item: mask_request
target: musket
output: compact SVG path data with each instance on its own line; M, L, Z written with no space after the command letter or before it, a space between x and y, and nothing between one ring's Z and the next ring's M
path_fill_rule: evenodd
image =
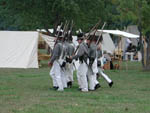
M100 19L97 24L96 22L96 24L90 31L86 39L89 39L90 35L94 30L95 29L97 29L101 21ZM94 34L95 36L95 34L97 30L95 30Z
M68 28L69 23L70 22L66 20L66 23L63 30L63 36L64 36Z
M70 28L70 30L68 30L67 39L68 37L68 39L72 37L72 31L74 24L73 20L72 20Z
M71 29L70 29L72 33L72 31L74 25L74 21L72 19Z
M69 35L71 36L73 27L74 25L74 21L72 20L70 31Z
M61 30L59 30L56 36L56 40L54 46L56 45L59 35L61 31ZM63 24L61 21L60 29L61 29L61 28Z
M63 30L62 37L63 35L63 42L66 35L66 32L68 28L69 22L66 20Z
M90 31L86 39L89 39L91 32L95 29L97 29L101 21L100 19L97 24L96 22L96 24ZM79 45L78 45L74 53L74 56L79 48ZM94 34L95 34L97 30L95 30Z
M79 48L79 45L78 45L74 53L74 56Z
M97 41L96 44L97 45L98 45L102 34L103 33L103 30L106 24L106 23L105 21L101 29L102 31L101 31Z
M64 38L65 38L67 34L68 36L68 32L69 28L68 30L69 26L70 21L69 20L66 26L66 28L64 34Z
M62 34L63 36L67 25L67 20L66 20L63 28L63 32Z

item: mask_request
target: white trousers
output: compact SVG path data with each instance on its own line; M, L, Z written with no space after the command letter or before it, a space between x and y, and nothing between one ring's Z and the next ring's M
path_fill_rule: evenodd
M59 87L58 90L63 90L64 88L62 80L62 70L60 66L60 65L56 59L53 64L52 68L50 72L51 78L52 76L53 86L56 85Z
M61 71L60 70L61 74L61 78L62 82L64 88L67 88L67 81L65 73L65 69L66 71L65 67L60 67ZM57 60L57 63L59 63L59 65L62 65L64 61L64 59L59 58L61 59Z
M100 83L97 81L97 77L96 76L98 75L96 75L98 71L97 63L97 59L95 59L91 67L88 67L88 74L87 72L89 83L89 88L90 90L94 90L95 85Z
M88 68L87 76L88 78L89 88L90 90L94 90L95 84L94 78L95 74L94 72L93 74L93 70L89 67Z
M65 73L67 81L67 82L71 82L69 81L73 82L73 70L74 72L73 64L72 63L68 63L66 64Z
M54 68L55 66L53 64L49 74L52 79L53 85L53 87L58 87L57 81L56 80Z
M98 73L108 82L106 83L111 83L113 81L101 70L103 69L99 68L98 69L99 72Z
M64 88L67 88L67 82L66 69L65 68L61 68L61 75L62 83Z
M80 89L81 87L81 91L88 91L88 85L87 78L87 74L86 76L88 69L87 65L84 61L83 63L80 63L80 64L77 71L77 78L79 86Z

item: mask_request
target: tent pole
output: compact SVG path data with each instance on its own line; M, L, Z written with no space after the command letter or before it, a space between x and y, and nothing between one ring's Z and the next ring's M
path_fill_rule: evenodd
M127 58L127 60L126 60L126 50L125 50L125 65L126 65L126 70L128 70L128 58ZM127 57L129 57L127 56Z
M119 55L121 55L120 58L120 69L122 69L122 36L120 37L121 39L121 49L120 50L121 54Z
M120 57L119 53L120 45L120 38L119 36L118 47L118 68L120 71Z

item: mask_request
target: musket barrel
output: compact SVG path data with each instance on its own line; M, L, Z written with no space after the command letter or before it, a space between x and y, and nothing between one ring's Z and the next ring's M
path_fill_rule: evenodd
M101 21L100 19L97 24L96 22L96 24L90 31L87 37L87 39L89 39L91 32L94 31L95 28L96 30L97 29ZM95 34L95 33L97 30L96 31L95 29L94 36Z
M100 33L100 34L96 43L96 45L98 45L100 40L100 38L103 32L103 30L106 24L106 22L104 22L104 23L101 30L102 30Z

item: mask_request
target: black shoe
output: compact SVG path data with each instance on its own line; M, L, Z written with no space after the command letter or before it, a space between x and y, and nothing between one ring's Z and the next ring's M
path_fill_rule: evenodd
M55 86L53 86L53 89L57 90L59 87Z
M100 77L99 73L96 74L97 79L97 81Z
M111 88L113 84L113 81L109 83L109 87Z
M83 88L78 88L79 91L83 90L81 89Z
M72 82L70 82L70 89L72 86Z
M71 82L67 82L67 87L70 88L72 87L72 82L70 81Z
M95 90L101 87L100 84L96 84L95 86Z

